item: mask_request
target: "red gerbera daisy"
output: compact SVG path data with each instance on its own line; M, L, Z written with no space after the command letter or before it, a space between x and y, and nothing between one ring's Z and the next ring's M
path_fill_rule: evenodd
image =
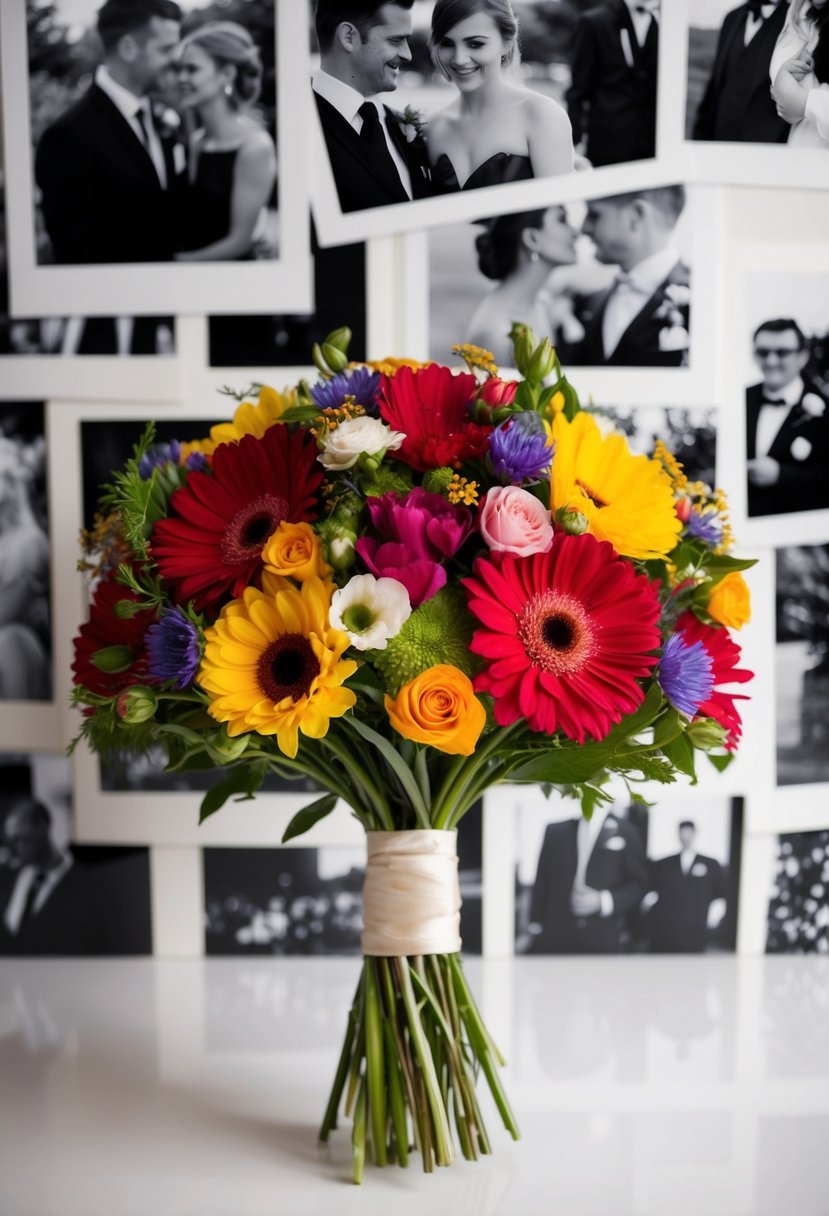
M577 536L557 534L548 551L521 558L511 555L476 560L473 578L463 580L471 610L484 627L475 631L470 649L487 660L487 667L474 681L475 690L493 694L495 721L506 726L523 717L533 731L551 734L559 730L568 737L583 743L588 736L601 741L624 714L635 710L644 698L638 679L647 676L657 660L651 652L660 645L659 621L660 609L655 588L647 577L639 574L608 544L588 534Z
M719 684L745 683L754 677L752 671L736 667L741 655L740 648L733 640L725 627L716 627L703 623L690 611L686 611L677 621L676 629L687 643L701 642L712 660L714 689L708 700L698 706L698 716L712 718L728 732L725 744L726 750L733 751L738 746L742 731L742 722L734 701L751 699L745 694L730 693L717 688Z
M317 449L314 439L299 430L292 434L286 425L274 425L260 439L248 434L237 443L219 445L212 457L212 473L190 472L186 485L172 494L169 517L156 523L152 540L152 555L163 577L174 584L174 596L180 603L192 599L198 609L218 603L228 592L237 599L248 585L258 585L262 569L261 550L281 521L304 522L314 519L315 496L324 472L316 463Z
M145 640L147 631L156 618L152 610L141 611L130 617L121 618L115 611L119 601L137 602L138 596L111 576L98 584L91 602L89 619L81 628L73 643L75 656L72 665L74 683L102 696L115 696L130 684L147 681ZM118 671L103 671L93 662L94 654L104 650L108 651L109 665L119 667ZM124 652L119 656L113 648L119 648Z
M415 370L405 366L398 369L392 377L384 376L379 397L381 417L394 428L407 436L401 448L391 454L418 471L449 466L457 469L462 463L481 457L486 451L492 427L479 425L470 420L468 409L478 390L477 378L467 373L453 374L451 369L435 364Z

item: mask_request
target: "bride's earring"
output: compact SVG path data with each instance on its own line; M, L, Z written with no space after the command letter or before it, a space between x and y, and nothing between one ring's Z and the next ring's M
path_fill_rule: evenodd
M529 252L529 258L531 262L538 262L541 254L536 250L534 249Z
M227 83L224 87L224 93L228 98L232 96L233 92L233 88L231 84Z

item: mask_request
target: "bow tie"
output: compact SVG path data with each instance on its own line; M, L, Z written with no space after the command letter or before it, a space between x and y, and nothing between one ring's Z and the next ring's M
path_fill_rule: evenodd
M788 406L788 402L784 398L764 397L761 404L779 408Z
M658 14L659 8L658 4L652 5L641 3L634 6L634 11L643 15L648 15L656 19Z
M631 274L624 272L619 272L614 279L613 288L625 287L635 292L643 293L647 293L648 289L644 288Z

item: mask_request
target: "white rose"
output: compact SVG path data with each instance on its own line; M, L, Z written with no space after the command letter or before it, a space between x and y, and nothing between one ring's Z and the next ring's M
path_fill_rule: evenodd
M809 457L812 451L812 444L803 436L798 436L793 441L790 449L792 457L796 460L803 461Z
M405 439L405 434L394 431L379 419L366 416L360 416L342 422L325 436L322 450L318 458L325 468L333 471L349 469L355 464L361 455L382 455L388 450L397 450Z
M800 404L805 412L812 417L818 418L824 415L826 408L826 403L817 393L808 393L804 395Z

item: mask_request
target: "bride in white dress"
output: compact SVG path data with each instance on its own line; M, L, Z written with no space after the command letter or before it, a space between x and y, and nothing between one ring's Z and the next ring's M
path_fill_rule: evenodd
M777 106L778 114L792 125L787 144L804 147L829 147L829 74L826 70L829 51L829 0L793 0L770 63L771 95Z

